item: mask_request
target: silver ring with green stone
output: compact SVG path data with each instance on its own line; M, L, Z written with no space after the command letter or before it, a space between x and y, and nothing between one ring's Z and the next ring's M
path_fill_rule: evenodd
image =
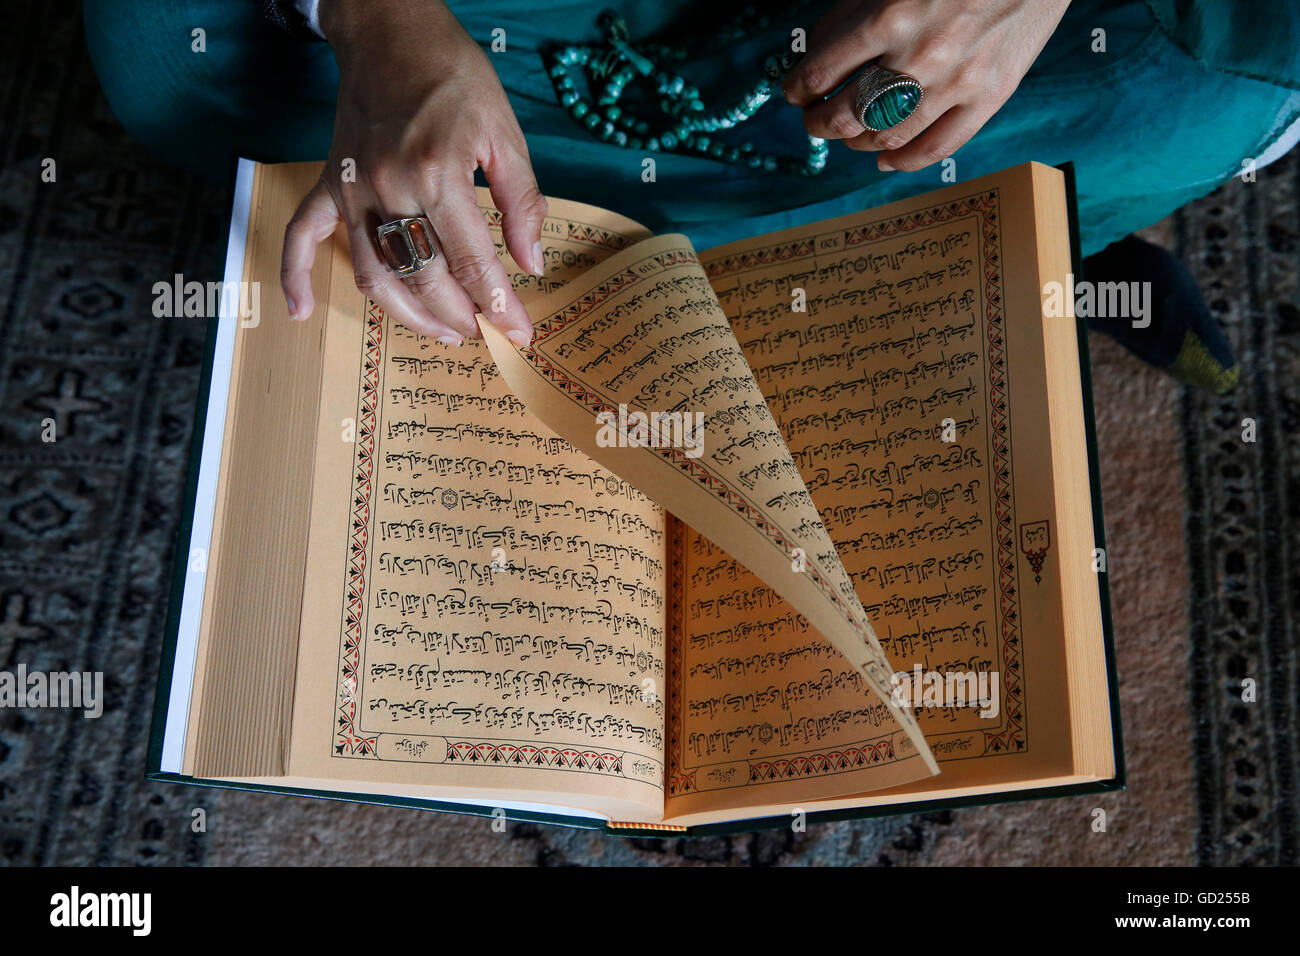
M905 120L917 108L924 96L924 89L918 81L908 75L896 72L873 63L867 65L857 77L858 90L856 102L857 115L867 131L879 132L897 125Z

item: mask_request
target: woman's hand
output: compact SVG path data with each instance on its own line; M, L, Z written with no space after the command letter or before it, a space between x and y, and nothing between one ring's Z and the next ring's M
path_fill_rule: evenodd
M510 284L475 198L474 169L483 168L496 206L503 212L506 247L519 266L540 275L543 267L539 235L548 209L534 179L525 140L489 59L441 2L323 0L320 6L321 27L337 55L340 85L331 155L320 181L303 201L286 229L281 278L291 317L305 320L315 307L309 278L317 246L343 223L349 233L356 283L361 291L409 329L453 344L479 335L474 312L481 311L520 346L531 340L532 322ZM431 221L440 247L436 260L405 280L388 270L376 246L376 227L397 218L425 215Z
M783 89L788 101L804 110L805 126L812 136L842 140L854 150L879 151L878 168L915 171L947 157L970 139L1012 94L1058 24L1069 0L844 0L823 17L808 38L808 53L787 76ZM873 60L894 71L907 74L922 84L926 93L914 113L898 125L880 132L867 132L855 110L856 83L851 83L831 99L824 99Z

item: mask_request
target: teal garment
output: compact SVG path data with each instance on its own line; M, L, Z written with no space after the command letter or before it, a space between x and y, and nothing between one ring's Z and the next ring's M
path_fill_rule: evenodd
M1162 28L1197 60L1214 69L1235 73L1300 90L1300 5L1291 0L1146 0Z
M235 160L242 156L269 162L322 159L327 155L332 135L338 73L333 54L327 43L293 38L266 20L252 0L169 0L165 4L143 0L83 0L82 9L88 52L111 110L130 134L168 162L220 181L233 181Z
M1085 255L1159 219L1239 173L1244 160L1259 155L1297 114L1295 63L1271 47L1262 72L1243 68L1244 48L1215 34L1213 23L1193 16L1216 3L1077 0L1012 98L954 158L953 174L958 182L1029 160L1075 163ZM535 171L544 193L606 206L660 231L682 230L700 247L878 205L943 186L943 165L914 173L878 172L874 153L858 153L833 141L825 173L817 177L777 175L691 156L635 152L599 142L559 106L539 53L553 44L596 40L599 11L612 7L624 13L633 43L658 29L708 31L709 16L727 17L727 11L679 0L658 3L477 1L450 3L466 30L488 51L525 133ZM327 154L338 75L328 45L292 40L261 20L255 3L182 0L164 5L123 0L85 0L87 42L110 104L130 132L175 163L226 176L236 154L271 161L322 158ZM829 5L824 1L782 18L761 34L676 67L700 87L707 105L753 83L766 56L787 47L792 24L810 28ZM806 143L800 111L775 99L727 138L750 139L766 152L801 153ZM205 28L206 53L191 52L191 29ZM643 161L649 154L655 161L655 182L643 182ZM495 30L504 30L505 52L491 52ZM1271 2L1249 4L1266 23ZM1093 52L1097 29L1105 31L1105 52Z

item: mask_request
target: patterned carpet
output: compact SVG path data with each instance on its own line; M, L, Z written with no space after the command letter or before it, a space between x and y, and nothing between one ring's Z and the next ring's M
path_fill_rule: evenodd
M1149 232L1188 260L1242 359L1241 384L1224 399L1187 390L1136 362L1107 340L1093 338L1100 443L1129 779L1125 793L909 816L708 840L625 840L514 823L501 835L479 820L342 803L151 784L144 780L145 751L203 342L200 320L152 318L152 284L178 273L203 280L220 277L230 194L163 166L130 142L107 110L82 50L79 23L25 4L0 42L0 321L0 669L103 670L108 701L99 721L58 710L0 710L0 860L10 864L433 863L708 865L1006 863L1293 863L1297 862L1296 596L1300 594L1300 287L1300 166L1295 157L1261 171L1257 184L1230 183ZM1091 832L1091 810L1099 805L1109 813L1106 833ZM207 810L207 833L191 833L191 810ZM58 441L42 442L43 420L54 418ZM1245 418L1255 419L1258 441L1241 441ZM1240 700L1245 677L1258 687L1255 703ZM42 161L55 159L56 182L42 182Z
M1183 444L1190 625L1189 689L1196 716L1193 726L1198 820L1197 859L1206 864L1298 862L1297 777L1297 612L1300 606L1300 346L1300 157L1294 151L1280 164L1264 169L1257 188L1237 182L1180 211L1173 219L1174 249L1194 266L1212 310L1227 330L1244 367L1240 385L1222 398L1188 390L1180 397L1179 428ZM1243 679L1254 679L1259 689L1255 704L1241 700ZM1257 424L1257 443L1242 442L1247 419Z

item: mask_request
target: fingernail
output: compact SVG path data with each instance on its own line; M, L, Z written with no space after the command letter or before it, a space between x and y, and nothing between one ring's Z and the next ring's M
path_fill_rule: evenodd
M291 297L286 297L286 301L288 309L289 317L292 320L297 320L298 317L297 312L297 308L295 300Z
M884 157L880 155L877 162L879 171L894 171L895 167Z
M542 276L544 271L544 264L542 246L540 240L533 245L533 260L532 273L538 276Z
M532 330L511 329L506 334L508 339L519 348L527 347L532 340Z
M463 344L463 339L460 337L448 335L439 337L436 341L449 346L459 346Z

